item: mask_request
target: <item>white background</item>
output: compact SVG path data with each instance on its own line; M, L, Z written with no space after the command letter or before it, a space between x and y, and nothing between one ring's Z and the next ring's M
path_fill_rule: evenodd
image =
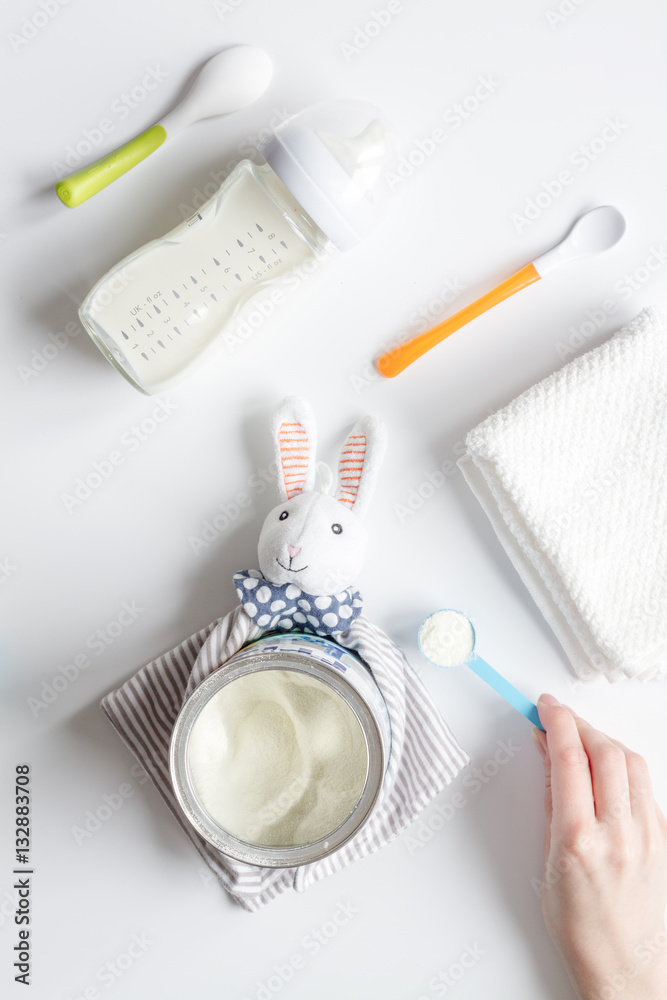
M542 771L526 722L467 671L440 672L419 657L416 630L426 614L444 605L464 609L476 624L479 652L533 697L548 689L649 758L658 799L667 806L665 684L580 685L457 470L409 517L400 512L444 461L456 459L466 430L568 359L601 341L646 305L667 298L667 266L644 267L667 238L665 11L652 0L565 0L557 21L557 0L403 1L381 31L373 17L384 1L237 0L233 3L73 0L67 4L12 1L3 8L1 37L5 144L0 218L2 270L2 678L3 708L0 973L3 995L42 998L289 998L415 1000L443 995L445 973L469 946L482 956L448 994L459 999L571 998L571 989L544 929L532 880L541 874ZM208 876L201 860L101 713L98 701L139 667L235 605L232 572L255 564L256 535L275 496L249 488L248 479L271 461L267 421L276 402L290 392L310 397L319 416L321 459L333 461L346 430L367 411L385 419L391 442L371 513L371 552L361 583L369 616L401 644L478 768L508 739L521 749L483 786L455 784L439 800L463 790L466 804L444 826L433 806L391 846L302 894L288 893L255 915L241 910ZM174 412L160 424L150 424L156 402L125 384L81 330L54 358L51 348L97 277L131 251L175 226L215 174L240 158L268 123L319 99L360 96L381 106L403 132L406 157L439 126L447 138L396 186L392 220L365 245L333 261L234 353L225 352L201 374L165 395ZM86 163L155 122L171 108L206 57L239 41L265 47L275 62L274 80L262 99L243 113L194 125L87 204L68 211L52 193L58 163L107 117L114 125ZM420 308L436 322L557 242L580 212L603 203L617 204L627 216L628 232L619 246L600 258L569 265L464 329L394 381L377 379L368 363L393 340L418 332ZM32 765L33 814L32 977L30 992L13 984L13 773L22 760ZM69 510L62 498L117 448L125 461L86 501ZM191 539L243 490L253 502L197 554ZM77 842L76 829L124 782L134 792L94 835ZM88 652L92 663L44 709L31 704L77 655ZM115 620L126 601L142 611L99 656L87 644L89 637ZM167 75L122 117L122 95L140 87L149 67ZM553 192L528 224L517 219L547 184ZM296 954L304 960L287 985L270 978ZM127 951L134 934L150 942L128 968ZM617 122L615 139L581 150L602 135L607 118ZM457 305L445 303L446 283L464 286ZM330 935L341 902L356 912ZM490 97L474 99L480 77L495 81ZM155 427L137 447L133 426ZM572 182L559 192L553 180L569 169ZM451 109L466 101L466 119Z

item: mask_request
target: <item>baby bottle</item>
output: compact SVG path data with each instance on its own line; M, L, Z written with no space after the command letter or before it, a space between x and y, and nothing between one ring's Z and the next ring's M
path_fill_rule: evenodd
M244 159L234 168L216 193L191 217L165 235L129 255L97 282L78 310L85 329L109 361L139 390L148 394L160 392L182 380L207 361L222 344L224 329L253 296L324 260L333 248L344 251L353 247L372 229L382 208L385 171L394 151L393 132L379 110L362 101L342 100L310 107L283 122L259 148L265 162L261 166Z

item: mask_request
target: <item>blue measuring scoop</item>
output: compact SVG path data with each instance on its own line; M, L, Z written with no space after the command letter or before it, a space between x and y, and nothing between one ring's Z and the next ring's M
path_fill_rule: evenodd
M434 665L444 667L452 667L465 664L535 726L543 731L536 704L524 695L475 652L476 638L473 626L469 619L462 613L453 609L443 609L430 615L420 626L418 640L420 651Z

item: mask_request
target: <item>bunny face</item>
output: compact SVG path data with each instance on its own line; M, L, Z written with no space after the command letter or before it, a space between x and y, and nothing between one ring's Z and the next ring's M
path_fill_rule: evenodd
M367 529L359 517L332 496L316 492L302 492L273 509L266 518L259 538L259 568L266 579L275 584L293 583L305 593L316 596L325 596L341 592L353 584L364 563L368 536Z
M378 468L385 449L384 426L375 418L367 417L358 422L348 436L342 448L339 463L339 484L335 496L329 493L333 477L327 466L316 466L322 477L321 493L315 490L315 459L316 431L313 413L308 403L300 397L287 397L273 416L273 434L281 502L266 518L259 540L259 567L266 580L276 585L293 583L306 593L316 596L337 595L352 585L363 565L367 544L367 532L362 520L372 493Z

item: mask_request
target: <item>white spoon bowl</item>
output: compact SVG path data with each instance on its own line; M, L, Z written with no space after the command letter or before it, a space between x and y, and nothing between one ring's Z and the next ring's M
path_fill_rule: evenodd
M257 100L268 86L272 73L271 60L263 50L247 45L238 45L222 51L207 61L184 100L160 121L116 150L90 165L59 181L55 187L58 198L69 207L76 207L107 186L157 149L169 138L196 121L241 110Z

